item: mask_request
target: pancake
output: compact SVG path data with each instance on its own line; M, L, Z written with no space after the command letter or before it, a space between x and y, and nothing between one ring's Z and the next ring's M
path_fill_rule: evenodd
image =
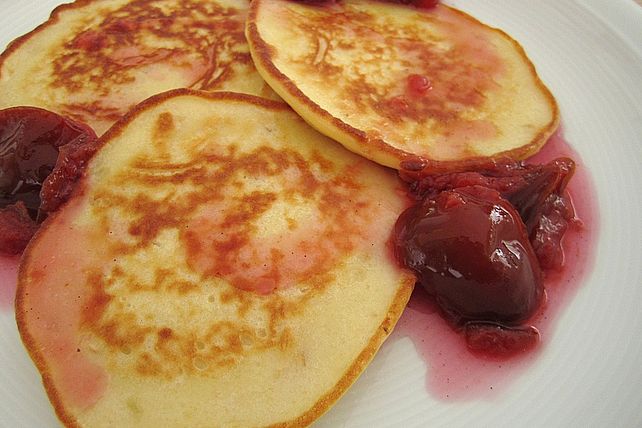
M47 219L26 250L20 268L16 304L17 325L24 343L43 378L43 383L61 421L68 426L211 427L306 426L328 409L360 374L394 326L410 296L415 277L397 267L387 242L395 221L407 203L394 172L353 154L312 129L283 103L226 92L209 93L182 89L154 96L137 107L101 137L99 149L67 205Z
M12 43L0 57L0 108L21 105L38 106L89 124L100 135L132 107L150 96L170 89L184 87L202 90L227 90L274 98L278 98L258 75L253 65L243 33L249 0L79 0L56 8L47 22Z
M276 92L313 127L355 152L384 165L398 168L400 161L418 156L440 169L464 169L478 161L508 156L519 160L534 154L558 126L558 108L552 95L539 78L534 67L519 44L502 31L485 25L464 13L444 5L429 9L368 0L342 0L335 2L302 2L283 0L254 0L251 5L246 31L251 53L258 71Z

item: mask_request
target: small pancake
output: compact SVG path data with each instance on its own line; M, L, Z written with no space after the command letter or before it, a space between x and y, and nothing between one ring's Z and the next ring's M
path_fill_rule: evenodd
M251 5L246 31L251 53L258 71L279 95L313 127L341 143L349 149L381 164L398 168L399 162L412 156L419 156L445 169L470 165L471 161L506 156L521 159L533 154L542 146L558 124L558 109L554 99L537 75L534 67L519 44L502 31L485 25L464 13L444 5L429 9L369 0L343 0L323 2L303 2L284 0L254 0Z
M43 377L44 385L61 421L67 426L106 427L201 427L306 426L328 409L360 374L394 326L410 296L415 277L397 267L387 242L395 221L407 203L394 172L353 154L312 129L283 103L227 92L209 93L183 89L159 95L141 104L100 138L102 145L66 206L46 220L25 252L20 269L15 312L21 337Z
M0 57L0 108L21 105L38 106L87 123L100 135L132 107L150 96L171 89L184 87L202 90L228 90L278 99L257 73L252 63L243 31L249 0L80 0L56 7L49 20L31 32L14 41Z

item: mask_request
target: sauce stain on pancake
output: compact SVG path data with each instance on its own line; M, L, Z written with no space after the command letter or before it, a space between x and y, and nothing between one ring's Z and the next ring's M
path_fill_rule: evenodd
M0 58L0 88L5 94L0 97L0 105L34 104L87 123L94 127L99 135L137 103L150 96L169 89L183 87L201 90L232 90L273 98L278 98L256 73L244 38L244 24L249 1L239 0L230 2L186 0L115 0L101 1L93 0L64 5L55 10L47 23L12 44Z

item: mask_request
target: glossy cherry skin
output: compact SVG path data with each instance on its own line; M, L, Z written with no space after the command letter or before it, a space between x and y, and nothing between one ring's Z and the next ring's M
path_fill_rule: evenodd
M0 254L18 254L22 252L37 229L40 222L50 213L58 209L68 198L87 163L97 149L97 136L89 126L46 110L33 107L14 107L0 110Z
M473 320L480 320L515 325L529 318L540 305L544 293L540 268L528 238L525 226L515 208L496 191L485 187L471 186L443 192L410 208L401 215L395 227L395 253L400 262L417 274L419 283L435 298L440 307L458 323Z
M81 168L95 150L84 153L80 160L77 153L85 146L94 147L94 143L97 138L93 130L86 125L43 109L32 107L15 107L0 110L0 208L22 201L34 220L40 214L41 204L58 207L70 192L48 191L41 202L41 189L48 186L47 180L58 166L58 171L56 175L58 181L75 182ZM66 153L60 161L59 152Z

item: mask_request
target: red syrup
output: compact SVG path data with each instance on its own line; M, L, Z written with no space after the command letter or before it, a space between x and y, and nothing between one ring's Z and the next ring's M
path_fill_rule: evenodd
M398 323L390 341L405 337L411 338L418 353L427 365L426 384L427 391L436 399L457 401L491 398L501 392L525 370L532 365L554 336L555 322L584 282L593 263L598 220L592 180L580 157L563 138L559 130L538 154L529 159L529 163L545 163L561 156L571 157L576 163L576 171L567 188L571 196L579 223L570 227L563 238L564 266L560 271L545 270L546 302L528 322L540 331L541 342L534 348L524 353L506 358L496 358L472 353L467 347L464 337L456 332L443 317L437 305L421 286L417 286L404 313Z

